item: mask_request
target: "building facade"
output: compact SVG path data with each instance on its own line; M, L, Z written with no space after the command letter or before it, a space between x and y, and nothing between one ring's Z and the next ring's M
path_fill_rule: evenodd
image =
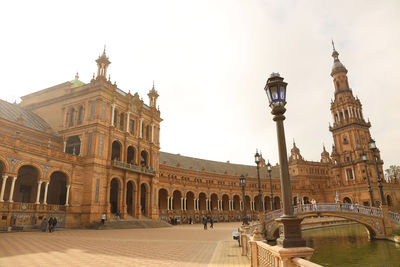
M279 209L281 205L279 171L278 166L273 166L271 174L267 172L265 161L261 162L260 171L262 194L261 208L258 193L257 167L187 157L160 151L160 125L162 121L157 104L158 94L154 87L148 92L148 105L136 94L126 93L106 76L110 62L105 52L97 59L97 73L87 85L79 80L78 73L73 80L21 97L22 101L19 105L0 100L0 171L2 178L0 185L0 227L36 227L44 217L56 216L62 227L84 227L100 220L103 213L109 218L118 213L123 219L136 218L145 218L168 220L175 218L181 221L200 221L203 216L208 215L219 221L239 220L245 206L249 216L256 218L260 210ZM289 165L294 204L307 203L314 199L318 202L333 202L339 197L341 201L370 205L379 205L378 178L375 166L383 179L382 162L378 149L376 165L372 152L368 148L370 122L364 120L360 100L354 97L347 78L347 70L339 60L338 52L334 50L332 74L335 90L335 100L330 104L334 123L330 128L334 142L331 155L323 148L319 162L305 161L295 143L290 154ZM400 204L400 184L395 180L390 183L383 181L384 196L390 208L398 211ZM241 174L247 175L246 194L244 198L238 181ZM372 189L373 203L368 190L368 177ZM363 153L368 157L366 161L360 160Z

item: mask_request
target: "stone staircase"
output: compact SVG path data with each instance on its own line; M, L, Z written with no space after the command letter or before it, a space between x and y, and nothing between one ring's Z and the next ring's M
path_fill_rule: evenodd
M100 230L115 229L132 229L149 228L153 228L172 227L171 225L163 221L159 220L153 220L148 218L136 219L128 215L127 219L121 220L123 219L118 219L115 217L110 218L110 220L107 220L104 225L100 222L97 222L93 224L91 228L94 229Z

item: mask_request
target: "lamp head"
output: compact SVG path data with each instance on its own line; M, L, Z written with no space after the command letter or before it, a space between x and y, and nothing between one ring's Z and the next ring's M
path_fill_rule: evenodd
M272 108L278 106L284 107L286 103L286 91L287 83L282 81L285 79L281 77L279 73L272 73L268 79L265 88L264 88L268 97L270 107Z

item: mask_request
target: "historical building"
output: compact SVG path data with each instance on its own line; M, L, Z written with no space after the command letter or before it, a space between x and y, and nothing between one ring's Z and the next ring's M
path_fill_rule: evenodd
M251 166L197 159L160 151L160 124L162 120L157 105L158 94L153 85L148 94L149 101L147 105L137 94L127 93L120 89L106 77L110 62L105 52L97 59L97 75L87 84L80 81L78 73L73 80L22 97L21 104L13 104L0 100L0 171L2 178L0 185L0 227L15 226L34 227L39 225L43 217L56 216L61 227L78 227L87 226L100 219L104 212L109 218L118 213L124 218L147 218L168 220L173 217L183 221L190 219L197 221L207 214L220 221L239 220L245 206L250 217L257 217L259 208L257 171L255 166ZM374 157L368 147L370 122L364 120L360 100L354 97L347 78L347 70L339 60L338 53L335 49L333 53L334 63L331 74L334 81L334 100L331 105L333 124L330 128L335 142L330 155L323 146L320 162L305 161L294 142L289 161L294 204L307 203L312 199L322 202L332 202L336 200L371 205L367 182L369 177L375 203L379 205L378 181ZM279 209L281 205L279 171L276 165L269 174L263 159L260 168L262 194L262 205L265 210ZM383 181L384 197L390 207L399 211L400 201L400 186L397 180L390 183ZM243 200L238 178L242 174L247 175L246 196ZM377 151L377 167L383 179L383 163ZM368 161L360 160L364 152Z

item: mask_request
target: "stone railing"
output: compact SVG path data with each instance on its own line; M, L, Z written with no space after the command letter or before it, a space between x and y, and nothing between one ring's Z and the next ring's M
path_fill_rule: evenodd
M400 225L400 214L398 213L394 213L396 212L389 211L389 216L391 221L397 223L399 223Z
M156 172L152 169L147 167L143 167L136 165L119 161L117 160L112 160L111 163L111 165L115 167L124 169L132 171L139 173L147 174L148 175L155 176Z
M263 241L263 237L261 233L258 229L259 224L255 224L247 226L242 226L240 237L242 249L242 256L247 256L250 260L251 266L254 267L258 266L273 267L277 266L281 267L293 267L297 266L306 267L320 267L320 265L313 263L309 261L314 251L314 249L306 247L288 248L284 248L280 246L272 246ZM253 228L254 232L251 232Z

